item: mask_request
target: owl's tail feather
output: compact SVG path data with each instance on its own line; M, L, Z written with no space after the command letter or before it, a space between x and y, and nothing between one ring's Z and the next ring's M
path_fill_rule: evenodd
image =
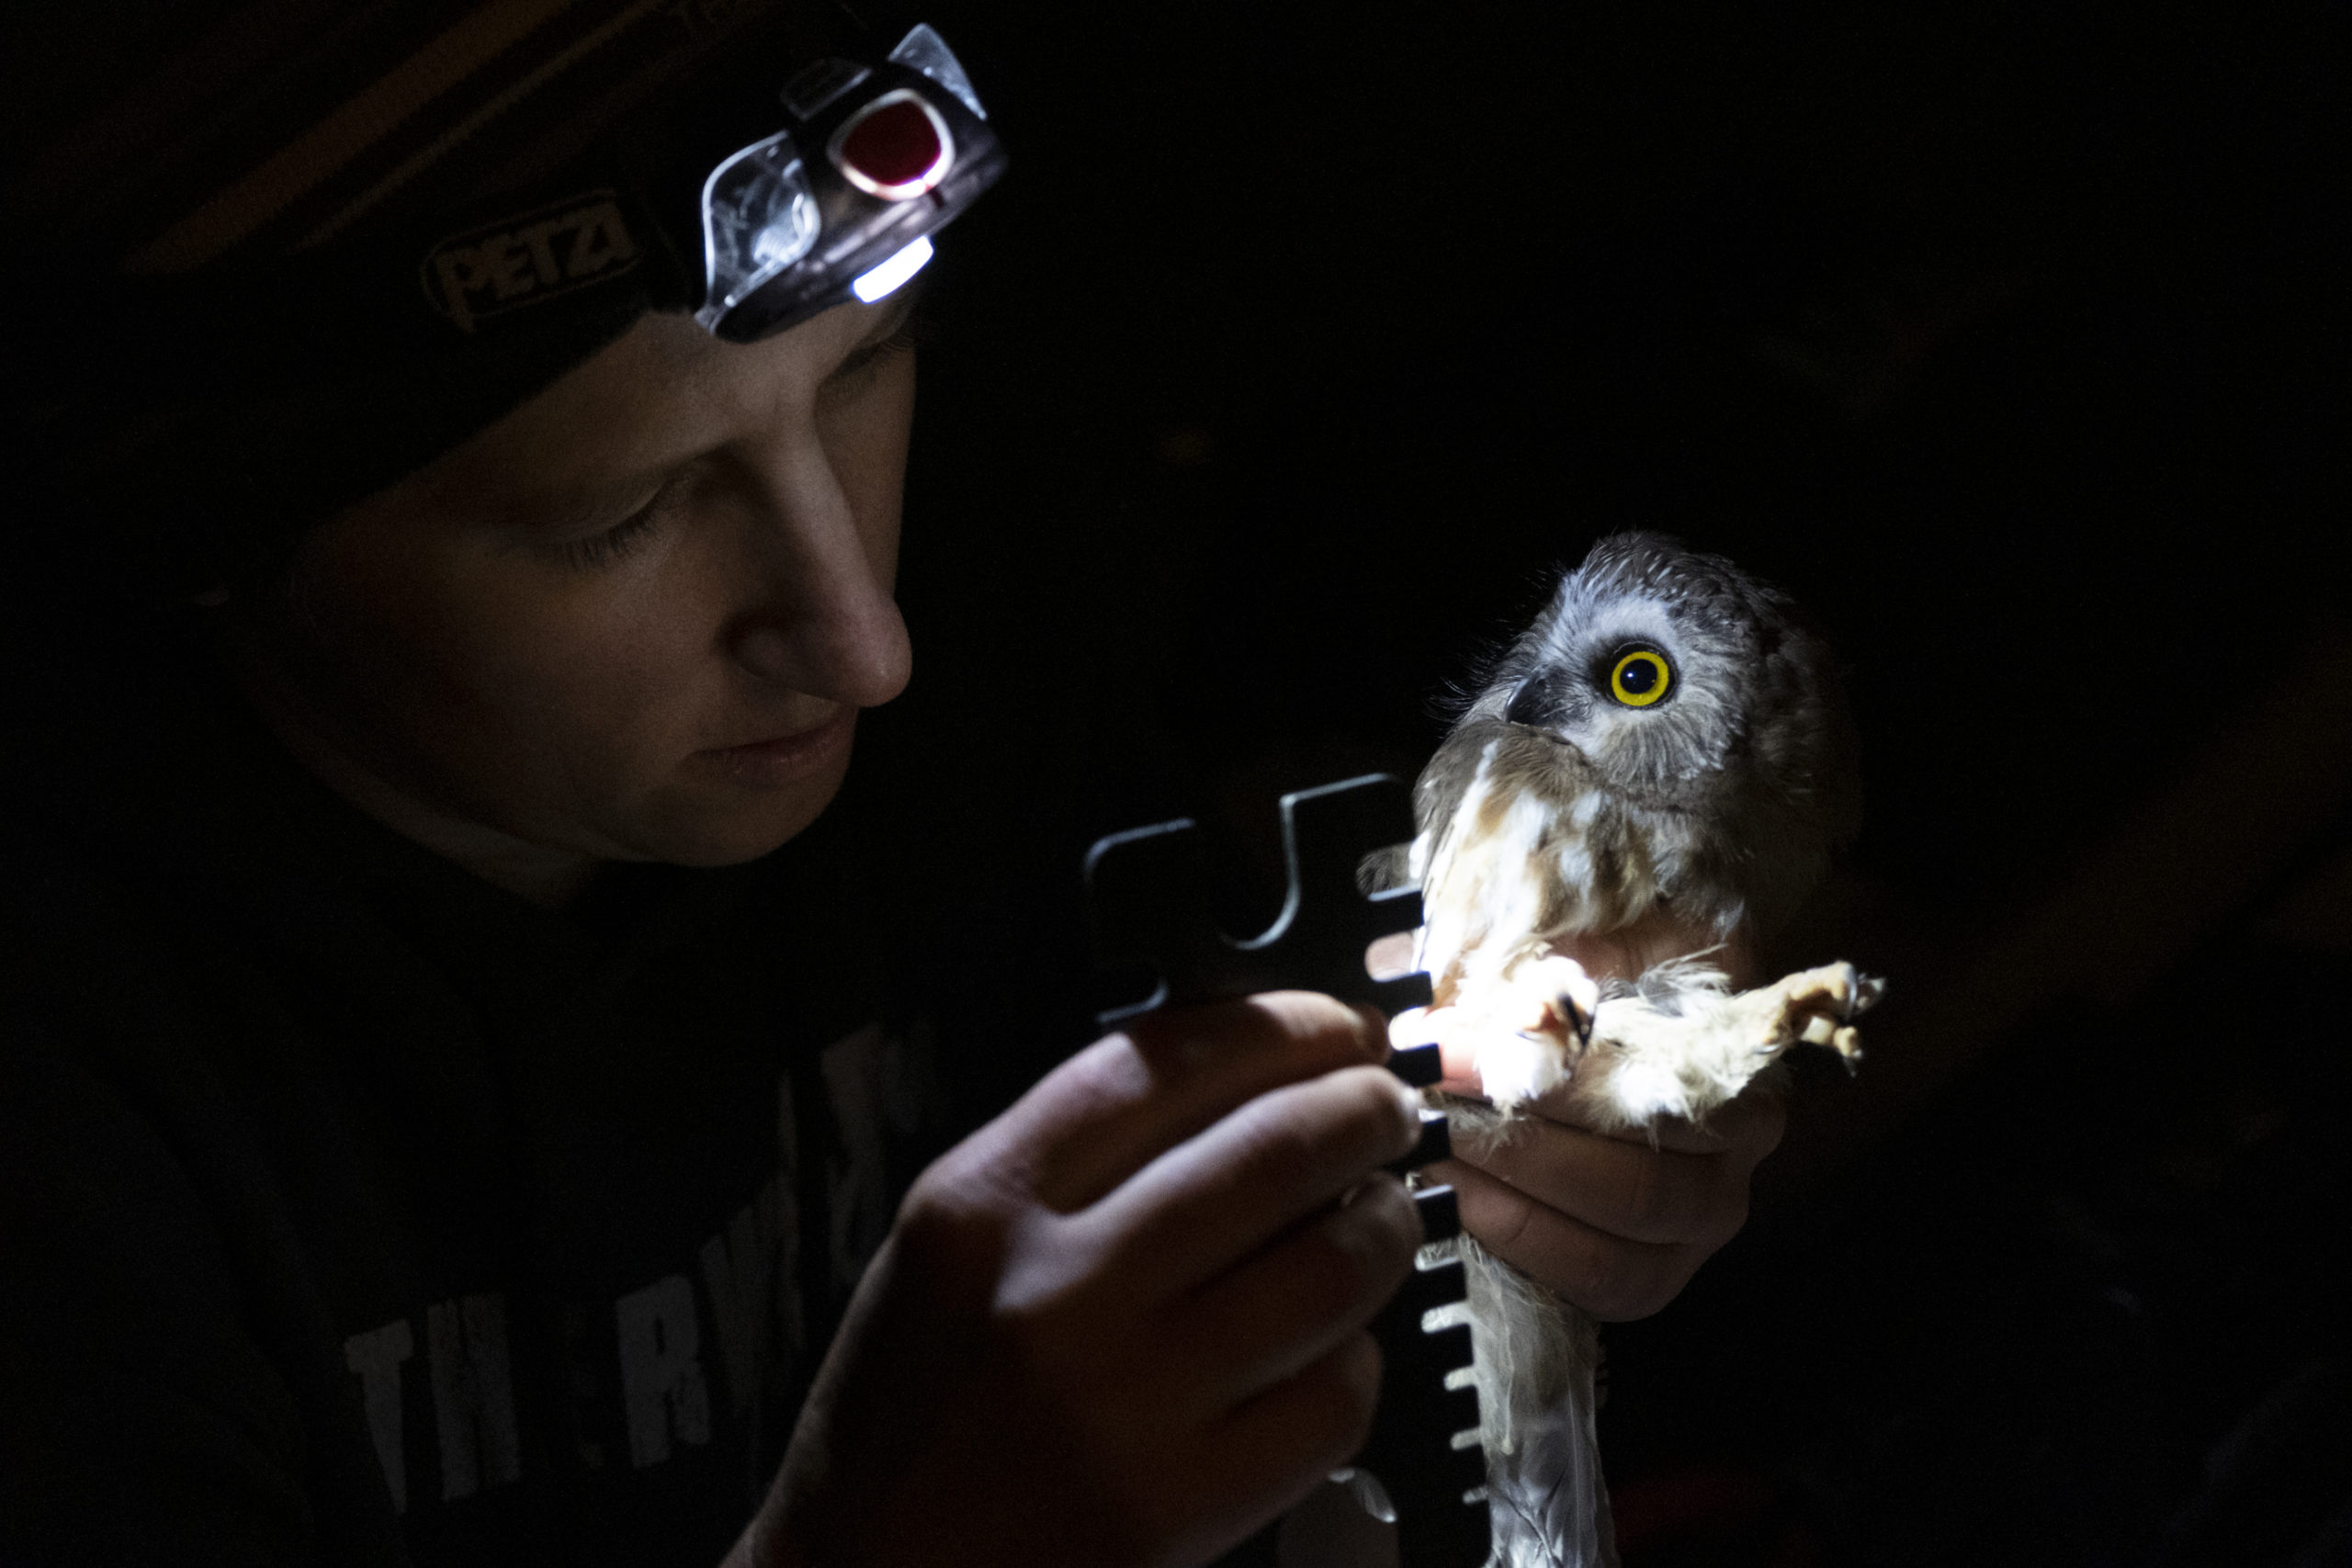
M1489 1568L1617 1568L1594 1422L1599 1340L1594 1322L1464 1237L1463 1244L1487 1464L1487 1495L1494 1551Z

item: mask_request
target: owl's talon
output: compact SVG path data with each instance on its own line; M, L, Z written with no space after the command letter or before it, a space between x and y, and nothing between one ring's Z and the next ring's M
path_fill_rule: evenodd
M1873 1007L1883 998L1887 982L1883 976L1858 974L1852 1012L1858 1014Z
M1769 1049L1776 1051L1800 1043L1832 1048L1849 1065L1860 1055L1859 1032L1853 1021L1879 999L1883 983L1860 973L1850 963L1839 962L1789 976L1756 995L1771 1010L1758 1021Z

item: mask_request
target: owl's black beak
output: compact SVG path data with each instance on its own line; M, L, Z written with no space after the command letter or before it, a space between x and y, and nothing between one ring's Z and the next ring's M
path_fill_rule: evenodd
M1557 722L1560 707L1555 677L1539 675L1523 682L1513 694L1504 714L1506 722L1541 728L1550 728Z

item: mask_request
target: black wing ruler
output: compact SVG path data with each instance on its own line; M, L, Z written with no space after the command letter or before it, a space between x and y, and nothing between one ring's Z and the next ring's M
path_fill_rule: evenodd
M1099 959L1108 966L1150 968L1159 984L1148 999L1100 1015L1106 1027L1153 1010L1283 988L1309 989L1393 1011L1430 1001L1425 974L1375 982L1366 971L1365 950L1377 938L1415 929L1422 919L1417 889L1367 895L1359 890L1357 869L1368 854L1411 840L1414 830L1408 788L1396 778L1376 773L1283 795L1279 804L1288 886L1283 908L1266 931L1244 940L1227 935L1211 915L1198 829L1182 818L1103 838L1086 855L1085 873ZM1378 1480L1396 1511L1400 1557L1405 1568L1481 1568L1490 1552L1483 1450L1473 1440L1457 1447L1457 1433L1476 1436L1478 1400L1465 1375L1473 1355L1467 1324L1426 1332L1424 1314L1464 1299L1461 1263L1450 1259L1413 1273L1373 1324L1386 1368L1371 1437L1355 1463ZM1431 1185L1414 1194L1431 1241L1460 1234L1453 1189ZM1440 1076L1435 1045L1392 1053L1389 1066L1408 1083L1427 1088ZM1421 1144L1397 1168L1410 1169L1446 1156L1451 1148L1442 1113L1426 1112ZM1274 1559L1271 1528L1223 1560L1231 1568Z

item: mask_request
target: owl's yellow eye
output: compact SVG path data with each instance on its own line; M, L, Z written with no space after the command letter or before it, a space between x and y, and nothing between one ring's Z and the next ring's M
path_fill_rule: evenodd
M1618 703L1636 708L1654 705L1666 697L1673 685L1673 672L1664 655L1654 649L1639 648L1624 651L1616 658L1609 676L1609 691Z

